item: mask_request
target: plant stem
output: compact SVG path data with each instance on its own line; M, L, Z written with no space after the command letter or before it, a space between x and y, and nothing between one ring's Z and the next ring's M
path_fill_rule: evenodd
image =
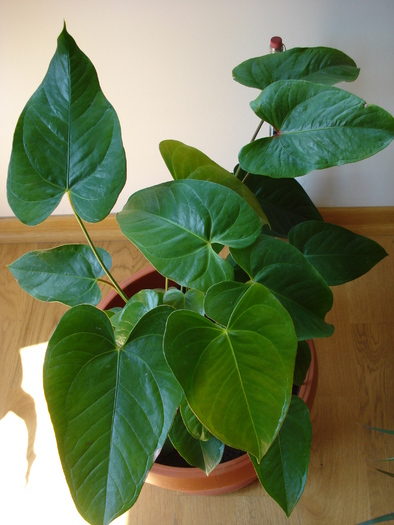
M261 120L255 132L252 137L252 138L250 142L256 141L255 140L256 138L264 122L265 121Z
M69 194L68 193L70 203L74 214L84 234L86 239L96 258L105 273L109 279L110 283L105 283L113 287L124 301L126 303L128 302L128 298L122 290L105 265L100 256L89 235L86 228L81 219L77 213L73 205ZM105 282L104 280L100 282Z
M258 133L259 133L264 122L262 119L259 124L254 133L250 142L254 142L256 140ZM234 175L235 175L236 179L241 169L241 167L238 163L238 167ZM245 177L242 180L243 184L245 182L250 174L251 173L246 173Z
M97 279L97 282L111 287L113 289L117 291L117 289L113 284L113 283L103 279L98 278L100 279Z

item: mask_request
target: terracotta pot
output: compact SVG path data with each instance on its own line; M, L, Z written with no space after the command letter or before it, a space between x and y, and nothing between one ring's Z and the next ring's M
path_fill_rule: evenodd
M173 467L155 463L147 477L145 482L164 488L192 494L201 494L210 495L226 493L235 491L253 482L257 477L253 466L247 454L243 456L221 464L216 467L212 473L208 476L200 469L192 467ZM121 287L129 297L143 289L154 288L164 288L165 280L153 267L149 266L137 272L121 283ZM316 353L313 341L308 341L311 352L311 363L304 382L300 388L298 394L305 402L311 411L317 389L318 371ZM111 291L97 306L102 310L124 305L123 301L115 291Z

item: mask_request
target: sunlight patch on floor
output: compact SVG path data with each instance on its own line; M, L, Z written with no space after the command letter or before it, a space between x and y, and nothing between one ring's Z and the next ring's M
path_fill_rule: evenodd
M29 523L44 525L85 525L86 521L77 512L69 492L63 473L57 451L55 438L44 395L42 381L42 369L46 347L45 343L21 349L23 372L22 389L33 397L37 414L37 429L34 446L36 457L32 463L28 484L25 479L28 466L26 455L28 443L28 431L24 421L10 411L0 422L0 492L1 496L0 515L0 523L6 525L21 525ZM125 515L112 522L115 525L126 525L127 519Z

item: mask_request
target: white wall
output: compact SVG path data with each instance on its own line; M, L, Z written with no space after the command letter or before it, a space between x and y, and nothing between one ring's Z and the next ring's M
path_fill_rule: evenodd
M128 183L114 210L119 210L133 191L169 178L158 151L158 141L169 138L178 139L200 149L229 170L236 163L238 151L251 137L258 120L247 106L257 93L232 81L231 69L245 59L267 53L271 36L281 35L287 47L323 45L339 48L350 55L361 69L359 80L345 87L370 102L377 104L394 114L394 71L393 62L394 40L394 0L53 0L9 0L0 6L0 217L13 215L6 201L5 184L14 128L25 103L41 82L56 48L56 39L66 21L68 30L96 66L103 91L119 113L128 163ZM321 206L363 206L394 205L394 147L391 146L372 159L323 172L315 172L300 179L316 203ZM65 199L55 213L71 213Z

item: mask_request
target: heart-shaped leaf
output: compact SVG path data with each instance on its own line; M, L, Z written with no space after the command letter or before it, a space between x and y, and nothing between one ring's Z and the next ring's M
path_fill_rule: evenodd
M309 262L314 266L330 286L339 285L357 278L366 273L387 255L386 251L375 241L350 231L342 227L324 222L308 221L293 228L289 234L289 242L301 251Z
M236 262L250 277L253 281L262 283L277 297L292 317L299 340L310 339L318 337L329 337L333 332L333 327L324 321L325 316L332 306L333 298L331 290L317 271L298 250L284 241L262 235L253 245L241 250L231 250L231 254Z
M101 301L101 292L97 283L98 279L104 275L104 271L90 248L85 245L66 245L46 250L39 250L27 253L8 266L11 272L23 289L37 299L50 302L55 301L61 302L69 306L74 306L81 303L96 305ZM98 247L98 253L108 270L111 266L111 258L108 252Z
M178 412L170 432L169 437L174 447L185 460L192 466L199 468L209 475L220 462L222 458L224 449L224 443L212 436L208 440L204 441L194 438L188 431L179 412Z
M238 195L230 189L212 182L188 179L173 181L142 190L132 195L122 211L116 215L121 230L141 251L160 273L182 285L204 291L216 282L233 279L232 267L215 252L214 244L243 247L253 243L261 231L260 219L248 204Z
M246 179L245 183L255 195L269 222L271 235L287 237L289 232L292 227L302 222L309 220L322 220L321 215L301 185L294 179L276 179L261 175L250 175Z
M308 408L301 398L293 396L286 418L278 435L259 465L254 457L251 458L259 479L267 492L281 507L285 512L289 516L303 493L307 477L311 447L312 429Z
M351 58L339 50L325 47L316 47L312 48L293 48L281 53L270 54L246 60L233 70L233 79L242 84L263 90L273 82L281 80L299 79L329 85L344 81L351 82L358 77L359 69Z
M164 340L164 351L168 363L183 389L188 403L202 424L216 437L233 448L248 451L260 459L265 453L279 430L290 403L295 356L297 343L291 318L274 296L261 284L248 285L232 282L224 282L213 286L206 292L205 311L208 318L186 310L178 310L169 315Z
M257 140L243 147L239 156L240 165L247 172L279 178L294 177L303 175L313 170L359 161L375 154L390 144L394 137L394 118L387 112L377 106L369 105L363 100L339 88L298 80L276 82L265 89L257 99L251 103L252 108L259 117L273 126L277 133L270 137Z
M117 348L111 323L105 313L91 306L81 305L71 309L63 316L49 342L44 365L44 390L55 431L59 453L70 490L78 511L90 523L107 524L131 507L137 499L145 478L164 441L163 434L168 432L181 397L180 388L170 373L162 352L162 338L166 320L172 309L168 307L159 307L146 315L135 328L135 339L122 348ZM166 411L172 411L172 418Z
M261 219L263 224L267 224L267 219L258 202L251 191L239 180L232 174L217 164L199 150L195 148L174 140L167 140L160 143L160 150L168 168L174 179L185 179L189 178L199 180L206 180L214 182L230 188L244 198L247 203L254 209Z
M82 219L91 222L100 221L110 212L126 180L126 165L119 122L115 111L102 93L94 66L88 58L78 47L73 39L64 28L58 39L58 46L43 82L27 103L18 121L15 132L7 182L8 201L15 215L25 224L34 225L46 219L58 205L64 194L68 193L76 211Z

